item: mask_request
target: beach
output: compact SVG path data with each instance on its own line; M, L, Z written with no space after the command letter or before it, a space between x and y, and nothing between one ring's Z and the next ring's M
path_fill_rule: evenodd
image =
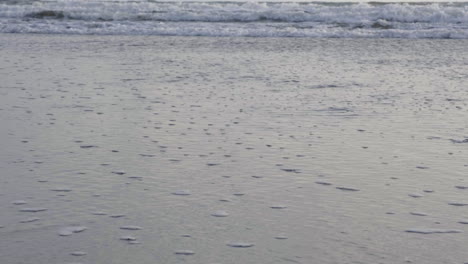
M200 263L323 263L466 263L468 238L468 147L467 116L468 40L427 39L183 37L171 36L104 36L80 35L0 34L0 172L0 263L60 264L65 263L101 264Z

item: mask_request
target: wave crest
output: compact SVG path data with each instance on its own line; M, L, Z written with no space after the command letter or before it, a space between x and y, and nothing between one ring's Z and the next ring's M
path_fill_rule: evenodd
M264 3L246 2L145 2L107 1L91 0L87 1L75 0L58 0L60 1L35 2L27 4L0 4L0 32L95 34L142 34L199 35L264 36L305 36L384 37L421 37L468 38L468 3L452 4L448 3L418 4L399 3L387 4L353 3L342 4L275 2Z

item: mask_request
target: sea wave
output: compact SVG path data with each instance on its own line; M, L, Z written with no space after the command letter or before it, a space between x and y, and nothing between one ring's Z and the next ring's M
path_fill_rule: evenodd
M128 34L173 35L232 36L252 36L263 37L267 36L286 37L390 37L413 38L468 38L468 3L421 3L417 4L401 3L339 3L249 2L156 2L140 1L134 2L102 1L60 0L43 2L39 1L14 4L0 3L0 32L7 33L17 32L30 33L79 34Z

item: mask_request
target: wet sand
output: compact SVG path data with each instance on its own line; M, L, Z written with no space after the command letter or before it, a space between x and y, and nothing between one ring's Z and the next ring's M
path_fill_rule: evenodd
M64 263L233 263L466 263L468 238L468 143L467 120L468 40L210 38L200 37L70 36L0 34L0 171L0 263Z

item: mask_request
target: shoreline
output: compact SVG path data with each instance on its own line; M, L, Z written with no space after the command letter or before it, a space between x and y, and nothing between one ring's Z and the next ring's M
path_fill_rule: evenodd
M2 261L44 264L81 262L86 263L279 263L290 262L331 264L358 261L369 263L466 263L467 228L464 211L467 183L464 178L468 169L465 124L468 96L466 92L468 45L459 44L468 40L231 38L195 37L45 35L0 34L0 118L2 122L0 133L1 202L0 207L0 254Z

